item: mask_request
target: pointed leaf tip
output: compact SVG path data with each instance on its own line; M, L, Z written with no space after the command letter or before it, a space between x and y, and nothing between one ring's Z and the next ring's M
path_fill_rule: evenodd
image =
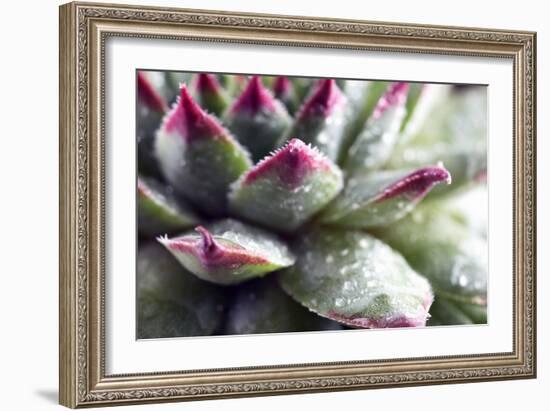
M334 165L315 148L294 137L285 146L263 160L245 174L242 180L242 185L248 185L269 173L274 172L280 182L292 187L300 185L307 174L319 169L330 171L334 169Z
M381 97L374 110L373 115L374 118L378 118L384 114L388 109L399 106L403 106L405 104L409 87L409 83L405 82L398 82L391 84L385 94Z
M417 204L421 201L436 184L445 181L450 184L451 177L449 172L441 165L423 168L412 171L381 171L348 179L346 186L342 194L323 211L322 220L325 224L355 228L367 228L389 224L402 218L414 209Z
M207 73L198 73L195 84L196 90L200 92L208 92L217 93L221 91L221 86L215 76L211 74Z
M248 83L246 87L231 109L232 112L245 111L252 113L256 113L263 110L267 110L272 111L276 109L275 104L275 100L268 89L263 86L260 76L253 76Z
M157 112L162 113L166 112L168 107L166 102L162 96L158 93L150 82L146 77L144 72L138 70L137 75L137 91L139 100L143 102L149 109Z
M392 83L379 99L371 115L364 125L362 130L350 147L344 162L346 171L351 175L358 175L368 173L384 166L392 154L399 138L401 125L406 114L406 103L409 87L409 83Z
M279 140L279 146L283 145L289 138L296 136L302 140L315 146L331 160L336 161L339 157L349 115L347 100L334 79L322 79L317 82L312 92L300 108L291 127Z
M229 196L230 210L237 215L279 231L290 232L296 229L332 200L343 187L343 178L341 170L316 149L298 139L292 139L282 148L260 162L233 184Z
M327 117L331 115L335 109L345 103L346 98L339 88L335 80L330 78L328 79L323 79L318 82L314 91L301 108L297 118L302 118L312 116L318 116Z
M292 88L292 85L288 77L284 76L277 76L273 84L273 89L274 95L278 98L283 98L289 94Z
M215 242L211 234L207 229L202 226L196 226L195 231L199 233L201 237L202 241L203 252L206 254L209 254L214 252L219 249L218 245Z
M224 121L227 126L243 145L249 149L255 161L259 160L269 153L275 146L277 141L286 131L291 124L291 118L282 103L274 98L270 91L263 85L260 77L254 76L249 82L246 88L227 112L224 117Z
M167 133L178 132L185 140L192 140L196 138L216 138L226 136L226 132L216 118L206 113L192 97L189 92L185 84L182 84L180 90L180 96L174 109L169 113L163 126Z
M228 106L228 98L225 92L222 88L216 76L212 74L204 73L198 73L194 82L194 95L197 101L205 110L218 116L221 116Z
M270 272L293 264L294 259L285 244L271 234L263 230L243 224L235 220L222 220L208 226L209 230L201 225L194 229L200 235L190 232L176 238L159 237L158 241L166 247L183 266L200 278L212 282L225 285L238 283L254 277L262 276Z
M444 181L448 184L452 182L451 174L445 169L442 163L435 166L427 167L416 170L408 175L385 188L375 199L376 202L381 202L397 196L402 195L413 200L419 200L426 195L433 186Z
M230 184L237 180L240 175L252 165L249 154L221 124L216 117L205 112L191 97L185 85L182 85L180 98L172 110L165 117L163 124L156 135L155 144L155 155L158 160L164 176L176 192L198 207L204 212L213 216L221 215L225 212L226 200L226 194Z
M284 76L277 76L272 84L272 88L274 96L284 104L289 113L294 114L298 108L299 104L299 100L298 96L296 92L296 87L288 77Z

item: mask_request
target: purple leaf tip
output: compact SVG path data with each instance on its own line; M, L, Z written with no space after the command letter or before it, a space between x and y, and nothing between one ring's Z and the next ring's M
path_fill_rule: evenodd
M444 181L448 184L451 184L451 175L443 166L441 162L436 166L426 167L417 170L385 188L376 199L377 202L389 199L399 195L404 195L411 198L412 200L417 201L427 194L430 189L436 184Z
M222 137L227 134L216 118L205 111L192 98L186 86L182 84L180 89L181 93L179 98L175 106L169 114L165 122L164 127L167 132L177 131L181 135L188 140L198 137Z
M273 89L274 95L278 98L280 98L286 96L290 91L292 86L290 81L288 77L282 76L278 76L275 80L273 85Z
M163 113L167 111L167 103L161 96L154 88L145 75L143 71L137 71L137 88L138 98L150 109L158 112Z
M387 318L376 319L357 317L347 317L334 312L329 312L327 316L330 318L352 327L359 328L394 328L417 327L424 327L429 316L428 312L417 316L403 316L405 315Z
M284 183L291 186L298 185L308 173L320 168L330 169L331 165L328 161L317 149L307 145L299 139L293 138L283 147L261 161L244 175L242 182L244 185L254 182L257 178L270 172L276 172L280 180Z
M205 255L212 255L220 251L220 249L211 234L207 229L202 226L196 226L195 231L199 233L201 237L201 242L202 250Z
M303 105L298 115L299 118L318 115L324 117L328 117L334 110L345 102L346 98L337 85L335 79L322 79L317 83L313 92Z
M227 242L221 243L215 240L211 233L205 227L199 226L194 229L200 234L200 239L185 236L174 238L169 238L165 236L158 237L157 240L169 250L176 253L181 253L193 256L199 260L202 265L211 268L221 268L234 269L242 266L246 264L266 264L266 259L255 253L248 251L240 245Z
M213 93L219 93L221 90L221 86L218 81L215 75L210 74L206 73L199 73L196 79L195 86L196 90L200 92Z
M254 114L262 110L275 110L275 100L270 91L263 86L260 76L253 76L250 80L244 91L242 93L231 108L232 112L246 111Z
M384 95L381 97L374 110L373 115L374 118L378 118L384 114L387 110L394 107L401 106L405 104L407 95L409 88L409 83L405 82L397 82L390 85Z

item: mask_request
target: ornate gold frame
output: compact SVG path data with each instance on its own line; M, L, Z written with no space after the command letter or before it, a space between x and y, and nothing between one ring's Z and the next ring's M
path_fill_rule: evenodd
M536 377L535 283L536 263L536 157L535 96L536 33L509 31L266 15L83 3L70 3L60 7L60 403L69 407L96 406L157 401L207 399L229 397L463 382ZM512 352L477 355L316 364L132 375L105 375L103 298L104 288L104 187L103 82L104 42L108 36L122 36L286 45L497 57L513 60L514 120L514 348Z

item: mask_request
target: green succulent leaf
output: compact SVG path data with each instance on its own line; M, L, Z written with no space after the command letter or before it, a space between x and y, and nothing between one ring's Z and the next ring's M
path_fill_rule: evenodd
M217 77L215 75L206 73L200 73L196 75L194 83L194 96L199 105L207 111L214 114L219 117L224 113L229 104L229 100L228 97L218 81Z
M247 82L247 77L244 75L239 75L220 74L218 77L219 82L223 88L231 98L237 97L244 89Z
M191 232L172 238L162 237L158 239L176 258L183 266L201 279L215 283L225 285L236 284L255 277L260 277L273 271L289 266L294 263L294 258L285 243L272 234L262 229L247 225L235 220L227 219L209 225L207 229L201 226L196 228L197 233Z
M413 268L427 277L430 281L436 294L445 298L461 302L481 304L486 304L488 262L487 261L487 243L485 239L468 228L453 215L447 212L434 201L419 206L406 217L391 225L375 231L376 235L403 254Z
M145 175L159 177L161 173L153 150L155 133L161 120L167 109L167 104L163 97L157 91L143 71L137 71L137 113L136 120L137 131L136 135L137 139L138 164L139 172Z
M398 140L401 125L406 113L405 107L409 85L406 83L394 83L389 86L387 90L380 98L372 114L366 123L364 128L351 146L349 150L345 164L345 170L350 174L354 175L367 173L384 165L389 159Z
M471 319L474 324L487 324L487 304L480 304L461 302L457 302L456 305Z
M464 325L473 324L473 322L467 314L466 314L456 306L455 302L440 298L436 296L430 310L430 317L428 321L428 326L451 325L459 324Z
M442 208L458 221L466 226L471 230L484 238L488 238L488 211L487 207L482 207L479 205L488 203L488 193L486 184L478 184L476 186L452 196L439 200L438 201Z
M406 112L404 117L401 123L400 131L404 132L411 120L415 117L416 111L419 106L426 89L427 85L419 83L409 83L409 90L407 94L406 105L405 103Z
M296 77L291 78L292 85L298 100L303 102L311 92L313 88L316 80L312 78Z
M444 98L450 85L410 83L410 89L407 97L406 110L407 112L401 126L401 134L397 146L401 147L418 137L419 130L425 127L426 123L431 122L432 115L435 107L446 104ZM394 151L398 151L397 147Z
M137 338L141 339L154 338L211 335L220 325L225 304L225 298L222 289L198 279L187 271L161 246L155 243L149 243L139 248L137 260Z
M301 107L297 114L293 124L280 140L278 145L281 146L288 140L295 137L303 141L316 147L330 159L335 161L339 158L341 147L345 134L345 129L349 116L349 112L347 109L347 99L337 85L335 79L323 79L316 84L313 91Z
M284 104L289 114L294 114L299 106L298 99L292 81L288 77L282 76L278 76L273 80L272 88L274 96Z
M436 184L445 181L450 185L451 177L447 170L440 166L433 166L410 171L384 171L351 178L347 181L345 189L322 213L321 221L326 224L359 229L390 224L408 214Z
M279 286L277 280L270 276L265 279L251 281L239 287L228 310L226 321L225 334L232 334L275 333L288 332L332 330L342 329L340 324L322 317L308 310L288 296Z
M208 114L192 99L184 84L181 89L181 97L175 106L166 116L156 138L155 146L156 154L165 178L174 188L177 193L183 196L200 210L209 215L220 215L225 211L228 186L251 166L249 154L231 135L219 122L214 116Z
M171 102L173 102L177 94L177 84L174 89L172 80L176 74L171 74L167 72L162 71L144 70L138 70L137 73L143 76L155 91L167 105L164 110L165 112ZM190 75L183 75L183 73L180 73L179 77L184 77L188 79Z
M371 115L377 103L386 90L390 83L379 81L347 80L344 85L344 92L348 100L350 115L349 121L347 122L346 129L340 152L339 164L345 163L349 149L359 134L363 129L367 120Z
M315 149L294 138L284 147L262 161L242 176L238 181L233 184L229 198L230 210L235 215L278 231L291 232L297 229L323 208L339 193L343 186L343 179L341 171L331 162Z
M388 168L401 168L416 167L426 164L442 162L449 171L453 177L453 184L445 187L441 186L434 190L431 197L452 192L485 179L487 167L487 145L486 141L487 129L487 98L485 90L477 88L473 91L450 92L447 96L438 96L422 127L413 135L406 138L404 143L395 150L387 164ZM435 89L438 94L442 94L440 90Z
M138 188L137 192L138 208L138 228L141 234L152 236L177 232L195 226L199 221L198 216L179 200L175 196L171 189L151 179L143 178L138 178Z
M291 124L291 118L283 104L274 98L270 91L264 87L259 76L253 76L246 88L227 112L224 119L225 123L229 129L245 147L249 149L255 161L261 159L271 151L281 136Z
M167 104L164 98L162 97L148 78L145 72L141 71L137 71L137 90L138 102L144 106L148 110L162 114L166 112L168 108Z
M293 298L314 312L352 327L363 328L374 328L420 326L425 325L432 299L432 294L429 282L410 268L405 259L384 243L365 233L356 231L328 229L318 229L298 239L294 252L298 256L295 265L283 271L280 276L281 285Z
M474 144L470 146L460 146L462 145L449 146L441 145L427 149L423 148L409 148L404 153L405 158L398 162L399 166L414 167L422 164L437 163L442 163L452 176L453 184L444 186L440 186L433 190L431 197L441 196L441 195L462 190L485 180L487 167L487 155L485 150Z
M471 304L459 302L443 298L436 295L434 302L430 310L431 317L429 320L428 325L434 326L432 325L481 324L487 324L487 308L485 305Z

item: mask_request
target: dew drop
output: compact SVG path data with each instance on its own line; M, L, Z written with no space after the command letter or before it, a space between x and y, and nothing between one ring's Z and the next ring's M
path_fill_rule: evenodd
M464 287L468 285L469 281L469 279L464 275L460 275L458 280L458 284L462 287Z

